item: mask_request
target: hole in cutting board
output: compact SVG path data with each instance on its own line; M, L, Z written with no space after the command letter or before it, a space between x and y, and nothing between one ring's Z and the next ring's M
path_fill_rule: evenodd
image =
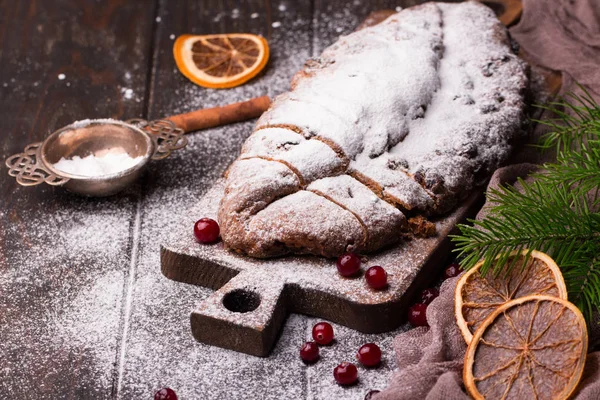
M241 313L245 313L253 311L258 308L261 302L260 294L248 290L240 289L236 289L224 295L222 303L229 311Z

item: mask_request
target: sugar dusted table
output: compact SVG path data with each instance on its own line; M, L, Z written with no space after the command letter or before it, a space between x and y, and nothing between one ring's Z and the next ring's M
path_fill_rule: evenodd
M22 399L69 398L151 398L155 390L165 385L174 389L181 398L362 399L370 389L382 389L395 365L391 338L406 326L388 334L366 335L335 324L337 345L322 349L322 361L308 368L298 358L299 347L309 337L314 318L291 314L270 357L260 358L198 343L192 337L189 319L193 307L213 291L172 281L161 275L159 246L177 226L180 215L191 209L234 158L254 122L247 122L191 134L188 148L159 163L152 164L141 180L123 194L104 199L84 199L52 187L19 188L4 167L0 174L0 355L0 392L4 398ZM287 89L290 77L310 55L317 55L340 35L351 31L373 10L413 5L419 1L354 0L258 1L111 1L101 2L0 0L0 95L1 157L5 158L60 127L81 118L152 118L233 102L265 94L273 96ZM184 33L217 33L221 32L262 33L269 41L273 55L265 72L244 86L227 90L208 90L193 85L176 70L172 54L173 38ZM332 370L340 361L353 361L358 347L367 341L380 344L385 356L381 368L361 371L359 385L343 390L333 382Z

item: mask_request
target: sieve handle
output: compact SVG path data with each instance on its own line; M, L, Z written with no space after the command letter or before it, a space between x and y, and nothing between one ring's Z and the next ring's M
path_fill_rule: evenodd
M69 181L69 178L58 175L50 171L41 160L40 152L43 142L38 142L27 146L22 153L15 154L7 159L5 163L9 170L9 175L16 178L17 183L23 186L32 186L40 184L44 182L50 185L55 186L61 185Z
M154 160L164 159L170 155L172 151L184 148L188 143L188 139L184 136L185 132L176 126L172 121L164 120L147 121L143 119L132 119L125 122L137 126L147 133L154 143L155 150L151 158Z

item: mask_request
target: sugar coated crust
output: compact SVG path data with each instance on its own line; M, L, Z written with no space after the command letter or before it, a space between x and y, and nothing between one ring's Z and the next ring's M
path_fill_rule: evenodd
M320 57L310 59L292 80L292 90L277 97L267 112L259 119L254 132L245 143L240 156L228 170L226 187L218 215L223 241L227 247L253 257L264 258L294 253L334 257L348 251L373 252L397 242L408 232L407 217L440 215L451 210L509 156L512 143L521 131L525 94L528 84L526 64L512 53L507 31L490 9L476 2L458 4L430 3L403 10L380 23L345 36L324 51Z

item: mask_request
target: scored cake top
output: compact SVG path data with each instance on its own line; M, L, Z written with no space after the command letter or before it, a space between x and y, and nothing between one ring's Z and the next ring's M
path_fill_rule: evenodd
M489 8L474 2L457 4L430 3L401 11L377 25L343 37L306 65L292 80L292 90L276 98L271 107L258 121L255 131L245 144L239 158L228 172L225 192L219 213L223 241L228 247L251 256L266 257L293 253L335 256L347 251L374 251L398 241L406 230L406 217L417 214L434 215L449 211L509 156L512 141L519 132L523 116L523 98L527 83L526 65L512 53L506 31Z

